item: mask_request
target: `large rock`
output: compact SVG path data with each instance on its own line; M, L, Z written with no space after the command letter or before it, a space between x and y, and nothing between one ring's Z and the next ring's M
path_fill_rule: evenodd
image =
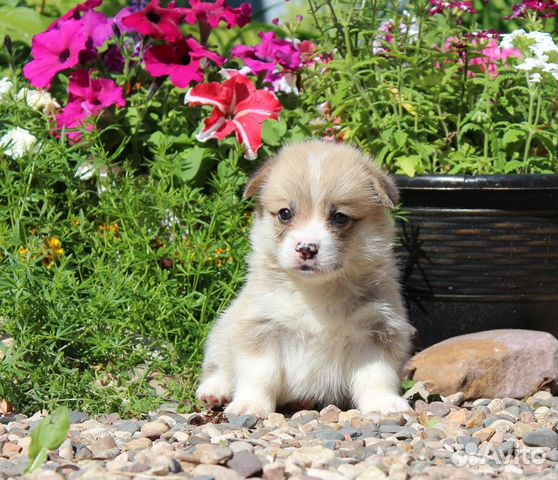
M558 381L558 340L549 333L537 331L513 329L501 329L463 335L446 340L421 351L410 359L404 367L406 378L432 383L433 393L449 395L462 390L466 399L489 398L522 398L533 393L542 388L556 388Z

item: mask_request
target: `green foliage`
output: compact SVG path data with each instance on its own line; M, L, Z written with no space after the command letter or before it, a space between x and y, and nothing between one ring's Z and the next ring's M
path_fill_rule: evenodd
M66 407L60 406L54 412L41 421L31 434L31 443L29 449L29 453L30 463L25 472L26 474L31 473L46 462L48 451L57 450L65 439L69 431L70 425L70 412Z
M328 113L315 112L323 119L322 133L334 131L334 135L357 144L393 172L412 175L431 173L468 174L521 173L554 173L558 171L558 118L556 104L558 81L548 74L538 83L529 82L529 75L514 68L517 58L495 64L496 74L474 62L484 57L482 51L490 40L476 43L467 39L467 34L478 31L480 27L515 29L520 21L503 20L512 10L500 2L475 2L480 12L474 15L428 15L430 4L425 0L408 3L406 14L384 1L367 1L359 3L344 1L334 3L310 0L315 22L322 33L319 42L324 53L336 51L327 67L318 70L306 90L308 108L328 102ZM526 27L552 29L556 19L549 19L545 26L541 21ZM382 31L388 18L393 23L389 42Z
M5 107L5 116L36 133L42 146L39 152L17 159L0 156L0 333L16 340L0 363L0 397L9 399L17 410L29 413L59 404L91 412L112 410L127 414L140 414L168 399L190 403L207 331L215 316L229 303L244 278L244 258L248 249L249 205L239 199L247 176L238 164L238 155L229 143L230 158L221 159L210 180L197 187L187 182L190 170L208 157L201 146L183 150L183 169L176 172L180 152L169 154L162 139L154 137L151 147L156 154L149 176L131 161L112 166L109 154L96 144L88 152L51 140L43 116L21 105ZM82 180L75 176L77 166L91 162L105 175ZM156 382L164 383L165 392L155 391ZM177 136L167 142L177 146L181 141Z

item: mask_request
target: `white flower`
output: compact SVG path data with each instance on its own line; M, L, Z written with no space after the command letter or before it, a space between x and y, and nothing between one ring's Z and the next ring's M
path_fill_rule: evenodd
M223 68L219 70L219 74L221 75L223 79L227 80L239 74L245 76L249 75L251 73L251 69L249 67L245 66L239 69L235 69Z
M34 148L38 139L27 130L19 127L15 127L4 134L0 140L0 148L3 148L5 154L13 158L20 158L22 157Z
M276 92L283 92L288 94L293 93L296 95L299 95L299 91L296 85L296 77L291 73L284 73L276 80L272 81L273 90Z
M49 92L42 90L34 90L26 88L22 88L17 94L16 99L25 101L30 108L37 110L41 110L45 113L48 113L60 108L60 106L56 100L52 98Z
M93 164L89 161L85 161L78 167L74 175L74 177L78 178L80 180L84 181L89 179L92 178L95 173L95 168Z
M510 49L515 48L514 43L515 40L522 37L526 35L526 33L523 29L519 29L514 31L509 34L504 34L501 36L500 47L502 49Z
M13 84L9 78L5 77L0 79L0 103L5 103L8 98L8 96L10 92L13 87Z
M530 77L529 79L530 83L540 83L542 78L541 74L537 73L533 73Z
M543 69L546 65L545 60L536 58L530 57L529 58L525 58L523 63L517 65L515 68L519 70L530 71L534 69Z

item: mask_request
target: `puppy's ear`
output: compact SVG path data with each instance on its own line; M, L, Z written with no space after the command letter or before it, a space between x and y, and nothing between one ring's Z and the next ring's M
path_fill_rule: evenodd
M272 164L272 160L268 160L252 175L247 184L244 190L242 199L249 199L257 195L261 190L263 186L267 181L269 177L271 169Z
M384 172L378 167L374 165L370 170L372 185L374 192L380 202L381 205L393 210L399 201L399 193L394 181L391 176Z

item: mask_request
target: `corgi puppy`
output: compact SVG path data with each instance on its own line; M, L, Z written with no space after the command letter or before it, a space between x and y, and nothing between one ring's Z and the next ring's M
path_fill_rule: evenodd
M411 410L408 404L399 394L400 382L398 373L409 352L414 328L408 323L402 302L392 247L394 227L390 212L398 202L398 192L391 178L359 151L351 146L315 140L286 146L256 172L245 188L244 198L256 198L247 280L235 301L217 320L207 340L202 377L196 396L210 407L225 406L225 414L251 414L263 418L283 405L320 406L335 404L343 408L356 408L363 413Z

